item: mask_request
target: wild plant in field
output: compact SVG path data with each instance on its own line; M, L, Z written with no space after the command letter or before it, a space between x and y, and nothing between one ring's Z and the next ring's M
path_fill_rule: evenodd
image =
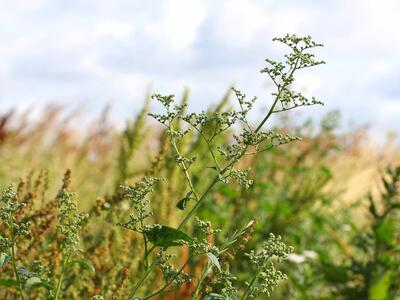
M238 297L249 299L264 293L270 293L280 280L285 278L284 274L277 270L273 261L284 259L291 249L282 242L279 237L271 236L260 251L250 251L248 255L250 265L254 264L255 272L246 283L247 287L241 297L234 285L235 277L230 274L229 263L222 267L220 262L223 251L209 240L186 234L184 230L190 225L190 221L218 183L228 184L230 180L234 180L245 188L249 188L253 182L249 177L249 170L237 168L242 157L255 155L299 139L298 137L267 130L263 127L272 115L304 106L323 104L314 97L310 99L292 89L296 71L321 64L308 49L323 46L316 43L309 37L299 37L287 34L284 38L273 39L288 46L292 51L285 55L285 60L281 62L266 60L269 65L260 71L268 74L277 89L273 94L274 100L266 115L258 125L253 127L248 117L249 112L253 109L256 98L248 99L240 90L234 89L239 109L212 113L203 112L197 113L186 113L186 103L176 104L173 95L164 96L159 94L153 96L165 109L165 114L149 114L165 127L167 137L172 149L174 161L181 171L185 181L186 195L176 203L176 208L185 212L181 221L175 228L151 222L152 213L151 204L146 197L152 190L153 184L161 180L157 178L145 178L134 186L122 188L125 197L129 199L135 211L130 217L129 221L120 225L142 235L144 247L143 260L140 279L133 287L129 299L147 299L157 296L171 288L179 286L190 280L196 287L192 297L194 299L200 295L208 299L233 299ZM208 182L201 191L192 178L200 174L194 174L197 156L201 153L195 153L186 147L187 141L197 138L206 145L207 152L213 163L206 169L200 170L202 179ZM146 295L138 297L149 276L158 267L163 272L165 281L163 285ZM186 265L205 254L213 267L206 265L199 279L193 278L184 272ZM176 268L169 262L175 255L170 247L178 247L178 253L188 247L189 257L182 266ZM220 290L199 290L205 279L212 273L216 274L215 280L219 281ZM228 145L218 143L219 137L227 134L231 136ZM199 220L200 232L207 233L207 222ZM234 246L236 240L228 245ZM247 230L242 230L243 235Z
M314 98L309 99L292 89L296 71L321 64L309 50L319 46L308 37L286 36L275 40L288 46L291 51L282 62L267 60L267 67L261 71L270 77L275 86L272 103L263 119L254 127L248 116L254 108L255 98L249 99L236 88L231 88L216 108L198 113L187 112L188 93L186 89L181 102L177 103L174 97L156 94L152 98L164 107L165 113L149 114L163 125L158 152L147 170L132 164L138 149L143 146L145 119L148 108L148 99L134 124L129 124L121 137L118 160L111 154L118 151L112 138L107 140L107 160L115 159L114 164L104 163L101 168L105 172L115 164L115 174L96 174L92 182L99 186L89 187L86 179L100 159L101 150L85 146L74 150L62 138L69 135L62 126L54 143L61 143L60 149L43 155L50 170L41 171L35 179L35 171L31 170L15 191L11 188L6 189L1 197L0 251L1 285L0 297L7 299L143 299L170 297L200 299L249 299L267 297L285 276L280 264L292 250L278 235L271 235L268 220L257 220L253 214L233 214L228 228L218 229L208 219L220 213L211 196L229 186L240 186L243 191L249 191L255 182L248 161L300 138L279 131L265 128L268 121L273 115L304 106L322 104ZM59 163L67 154L72 156L73 167L79 168L77 186L85 195L88 203L96 202L87 215L80 213L70 189L70 171L65 173L62 186L53 198L48 196L57 189L50 185L49 173L58 174L60 167ZM26 141L37 143L47 136L46 126L55 120L44 118ZM10 152L19 141L8 139L2 144L2 149ZM234 94L237 100L237 109L228 108L229 94ZM101 139L103 135L99 129L97 136L87 140ZM257 165L267 167L264 157ZM108 189L111 194L99 194ZM198 213L207 209L208 214ZM138 179L144 172L145 178ZM33 151L28 155L31 160Z
M18 259L16 255L16 248L17 240L29 234L29 223L25 220L19 220L17 217L18 212L24 207L24 204L18 201L17 196L12 186L10 186L4 190L0 196L1 210L0 214L2 234L0 236L0 249L1 253L0 260L0 267L5 269L7 263L11 263L13 272L16 280L9 280L9 285L16 285L18 288L18 293L22 299L25 299L24 292L24 287L29 278L29 274L25 276L24 268L17 265Z
M67 171L64 177L63 184L56 198L54 207L52 202L48 203L37 211L32 202L37 197L32 192L23 196L24 184L22 180L16 192L10 187L6 188L1 195L1 229L7 236L0 235L1 243L0 267L4 270L3 274L7 274L8 266L11 264L15 279L0 278L0 286L18 287L17 295L24 299L37 299L37 297L44 297L55 300L63 298L64 290L63 284L67 273L71 271L73 265L77 264L94 271L92 264L78 254L80 250L80 240L79 235L86 218L86 214L77 213L76 203L72 200L73 194L67 191L70 179L71 172ZM40 191L39 187L45 173L42 172L33 185L33 191ZM55 220L57 222L55 232L50 226ZM45 194L46 181L44 178L44 188L41 192L42 198ZM58 273L58 256L61 256L60 269ZM48 293L43 293L39 288L43 288ZM45 252L50 252L54 256L48 256ZM25 210L28 206L31 210ZM5 297L9 299L6 292ZM48 261L43 261L45 257Z
M69 169L65 174L62 186L56 197L57 213L57 219L58 221L57 228L59 248L61 249L61 254L62 258L60 274L58 276L57 283L54 290L54 300L58 300L61 296L63 283L66 273L71 266L75 264L79 264L94 271L94 268L88 260L84 259L77 259L76 255L80 250L80 239L79 234L88 216L87 214L77 212L77 206L73 199L74 195L67 190L69 185L71 173Z

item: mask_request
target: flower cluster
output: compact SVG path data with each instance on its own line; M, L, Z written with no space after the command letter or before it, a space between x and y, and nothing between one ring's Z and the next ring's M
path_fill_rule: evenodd
M16 215L19 211L25 207L25 204L17 201L17 196L12 185L3 190L0 196L0 216L1 226L5 229L6 227L9 231L9 237L0 235L0 250L4 251L8 249L14 245L16 237L21 236L25 236L29 235L29 225L30 223L26 220L18 220Z
M167 253L162 249L158 252L155 263L161 270L163 274L164 278L167 283L172 284L177 287L178 287L187 282L191 280L191 276L183 271L178 269L171 264L170 260L177 256L176 255Z
M66 251L75 251L79 250L79 245L80 241L79 232L81 228L88 216L87 214L83 213L78 213L76 204L73 200L74 194L64 189L59 191L57 197L57 201L58 215L57 213L58 223L57 228L63 237L61 241L61 247Z
M143 221L149 217L153 215L150 209L150 202L147 197L148 193L153 192L153 186L158 182L162 181L164 178L155 178L145 177L134 185L132 186L121 186L122 194L125 198L129 200L135 212L134 214L130 214L128 222L124 223L119 223L118 225L131 230L143 233L152 228L147 228Z
M158 94L154 94L151 98L156 100L162 104L166 110L166 114L159 114L149 113L149 115L162 124L168 127L169 124L173 122L176 118L181 117L186 107L186 105L185 104L181 105L176 105L174 101L174 95L169 95L165 96Z
M288 255L293 251L292 247L286 245L282 240L280 236L276 236L270 233L268 240L263 245L261 251L257 252L253 251L253 250L246 254L250 261L257 269L255 275L250 282L246 282L248 287L244 295L248 298L253 299L261 294L265 294L269 295L278 284L278 282L287 278L285 274L275 268L273 261L279 262L287 258Z

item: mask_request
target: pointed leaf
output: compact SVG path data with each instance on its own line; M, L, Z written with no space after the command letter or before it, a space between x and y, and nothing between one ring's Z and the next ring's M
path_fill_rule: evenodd
M376 230L377 235L379 239L380 240L385 242L386 244L391 245L396 243L395 235L396 233L396 228L395 223L394 221L389 219L390 220L386 220L382 223L379 226Z
M167 226L161 225L154 227L150 230L144 233L150 242L157 246L161 247L180 246L186 242L190 242L193 240L190 236L185 233L181 231Z
M223 296L219 294L213 293L211 293L206 295L201 299L204 300L224 300L227 299Z
M31 277L26 281L25 285L25 289L26 288L30 289L28 288L44 287L49 290L53 289L53 286L46 282L41 280L39 277L33 276L35 277Z
M183 210L185 209L188 203L191 199L190 197L192 193L192 191L191 191L187 193L186 196L179 201L176 206L178 209Z
M254 220L251 220L244 228L244 230L248 229L250 227L254 224Z
M13 286L17 287L19 285L18 282L18 281L10 279L1 279L0 277L0 286L13 287Z
M3 267L9 260L9 255L6 253L1 253L0 256L0 268L4 268Z
M389 290L392 282L392 273L389 271L384 274L380 274L374 278L374 282L370 288L369 293L369 300L382 299L388 299Z
M187 197L183 198L176 204L176 207L181 210L185 210L185 207L186 209L188 203L190 200L190 198L185 198Z
M211 263L221 272L221 267L218 259L213 253L209 252L205 254L208 256L208 257Z
M95 268L93 264L87 259L77 259L70 262L70 265L77 264L78 264L83 267L91 271L91 272L95 272Z

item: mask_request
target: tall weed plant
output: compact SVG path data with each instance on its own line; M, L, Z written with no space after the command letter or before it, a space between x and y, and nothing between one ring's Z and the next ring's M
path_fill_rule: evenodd
M129 122L120 136L108 125L104 114L80 147L69 141L65 122L61 124L59 133L49 138L45 129L39 123L35 128L7 127L11 115L5 116L0 124L0 152L9 153L20 148L26 160L19 165L32 168L15 186L5 187L0 198L0 299L299 299L395 299L399 296L398 249L398 168L389 167L382 177L382 191L379 196L373 193L349 207L334 208L341 191L332 185L335 173L328 164L342 149L335 133L337 115L331 114L321 121L319 132L313 136L310 123L299 126L271 126L270 119L301 107L323 104L318 99L307 97L293 89L297 72L324 63L315 59L312 50L322 46L308 37L287 35L273 40L285 45L289 51L282 61L266 60L267 66L260 71L269 77L275 88L265 114L256 126L248 118L257 99L248 97L236 88L231 88L217 107L195 113L187 112L188 90L178 102L173 95L156 94L148 97L134 122ZM4 161L12 175L0 171L0 184L7 185L4 178L13 178L18 170L15 160ZM67 170L60 185L52 183L52 176L60 174L61 159L68 161L73 172ZM150 101L156 101L164 112L148 114L161 125L151 126L147 118ZM361 209L366 206L367 221L363 224L349 221L353 211ZM48 154L42 165L36 165L28 149ZM236 97L236 109L230 108L230 96ZM72 192L73 187L81 192L77 195ZM54 122L50 117L42 124ZM299 144L300 135L307 138ZM36 142L47 139L47 145ZM35 148L23 146L33 144Z

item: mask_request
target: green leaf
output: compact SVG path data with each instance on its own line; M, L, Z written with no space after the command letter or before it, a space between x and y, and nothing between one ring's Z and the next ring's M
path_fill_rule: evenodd
M70 262L70 265L77 264L78 264L83 267L91 271L91 272L95 272L95 268L93 264L87 259L83 259L85 258L81 259L77 259Z
M246 230L254 224L254 220L252 220L242 229L245 230Z
M394 243L395 243L395 225L393 220L387 220L381 224L380 225L377 229L377 234L380 240L385 242L386 244L391 245Z
M222 194L223 195L227 197L233 197L237 196L238 193L231 187L226 185L220 187L220 191Z
M221 267L218 259L213 253L209 252L205 254L208 256L208 257L211 263L221 272Z
M278 204L278 206L276 207L279 214L281 214L283 216L287 216L292 214L292 207L287 203L281 202L283 203Z
M390 284L391 286L392 273L389 271L384 274L376 277L369 291L369 295L368 299L371 300L384 300L388 299Z
M0 256L0 268L3 268L5 264L9 261L9 255L6 253L1 253Z
M19 284L17 280L7 279L1 279L0 277L0 286L13 287L18 287Z
M323 273L325 278L328 282L337 283L343 283L347 282L348 278L348 271L346 267L337 266L329 264L325 264L327 265L322 266L321 270Z
M179 201L176 206L178 209L183 210L185 209L188 203L191 199L190 197L192 193L192 191L191 191L187 193L186 196Z
M213 293L211 293L206 295L201 299L204 300L225 300L225 297L219 294Z
M193 240L190 236L183 232L179 230L163 225L159 225L154 227L150 230L144 233L148 239L148 240L156 246L162 247L179 246L186 242L190 242Z
M46 282L41 280L39 277L31 277L26 281L25 286L25 288L27 288L44 287L49 290L53 289L53 286Z

